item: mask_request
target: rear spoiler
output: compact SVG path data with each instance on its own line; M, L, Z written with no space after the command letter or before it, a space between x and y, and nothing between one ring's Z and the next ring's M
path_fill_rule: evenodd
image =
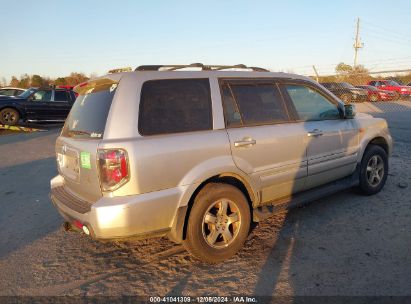
M79 94L79 95L83 95L100 91L104 90L115 89L119 82L109 78L99 78L97 79L81 83L73 88L73 91Z

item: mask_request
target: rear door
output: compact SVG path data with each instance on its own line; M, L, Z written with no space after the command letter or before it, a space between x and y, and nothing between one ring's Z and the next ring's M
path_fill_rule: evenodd
M85 86L73 106L63 128L61 135L57 140L56 145L56 152L59 172L64 177L66 190L79 197L88 201L95 201L102 195L100 187L99 176L97 164L97 150L104 133L107 117L116 91L117 85L114 81L107 79L101 79L98 81Z
M357 155L359 148L358 128L354 119L347 119L343 118L343 114L337 102L317 87L308 83L283 83L283 94L289 98L293 106L298 120L305 131L308 140L307 147L308 173L306 187L311 188L339 179L350 174L355 170L357 162Z
M54 92L52 101L50 104L50 110L53 114L53 115L56 119L65 120L68 115L70 111L72 104L71 100L71 96L69 95L69 91L56 89Z
M307 172L306 145L307 139L305 130L301 125L294 123L275 81L271 79L265 80L227 80L220 81L226 126L229 137L233 159L238 168L251 176L260 187L262 204L267 202L290 196L294 193L304 189Z

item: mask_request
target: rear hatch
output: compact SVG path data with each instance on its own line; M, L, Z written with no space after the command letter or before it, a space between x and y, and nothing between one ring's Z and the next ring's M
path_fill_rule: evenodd
M107 118L116 90L118 82L107 78L103 78L82 84L74 89L79 95L76 100L65 123L61 134L56 143L56 154L59 173L64 177L64 185L67 191L78 197L93 203L103 195L100 188L98 161L97 160L97 153L98 147L103 137Z

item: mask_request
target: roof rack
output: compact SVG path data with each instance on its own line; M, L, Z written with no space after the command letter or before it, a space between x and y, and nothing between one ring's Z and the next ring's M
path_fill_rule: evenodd
M179 69L188 68L201 68L201 70L206 71L217 71L227 69L250 69L254 71L263 72L269 72L269 70L263 68L257 67L249 67L243 64L231 65L205 65L201 63L192 63L194 64L184 65L143 65L139 66L134 70L137 71L160 71L160 69L165 69L165 71L174 71Z
M131 72L132 70L132 68L130 67L124 67L126 68L121 68L113 69L108 71L109 74L124 72Z

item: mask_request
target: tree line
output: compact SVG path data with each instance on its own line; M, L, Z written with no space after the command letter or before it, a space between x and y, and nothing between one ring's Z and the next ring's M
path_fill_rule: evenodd
M379 75L370 75L368 69L361 65L354 67L350 65L346 64L342 62L337 65L335 69L336 74L328 76L319 76L318 81L321 82L346 82L350 83L354 85L363 85L367 83L372 80L383 79L391 79L396 81L400 84L404 84L405 85L411 82L411 72L406 74L397 74L393 76L388 77L384 77Z
M82 73L72 72L69 76L63 77L59 77L54 79L49 77L43 77L36 74L32 75L24 74L19 77L13 76L12 77L8 84L4 78L1 81L0 86L8 86L21 88L38 87L47 87L53 85L67 85L74 86L90 79L91 78Z

